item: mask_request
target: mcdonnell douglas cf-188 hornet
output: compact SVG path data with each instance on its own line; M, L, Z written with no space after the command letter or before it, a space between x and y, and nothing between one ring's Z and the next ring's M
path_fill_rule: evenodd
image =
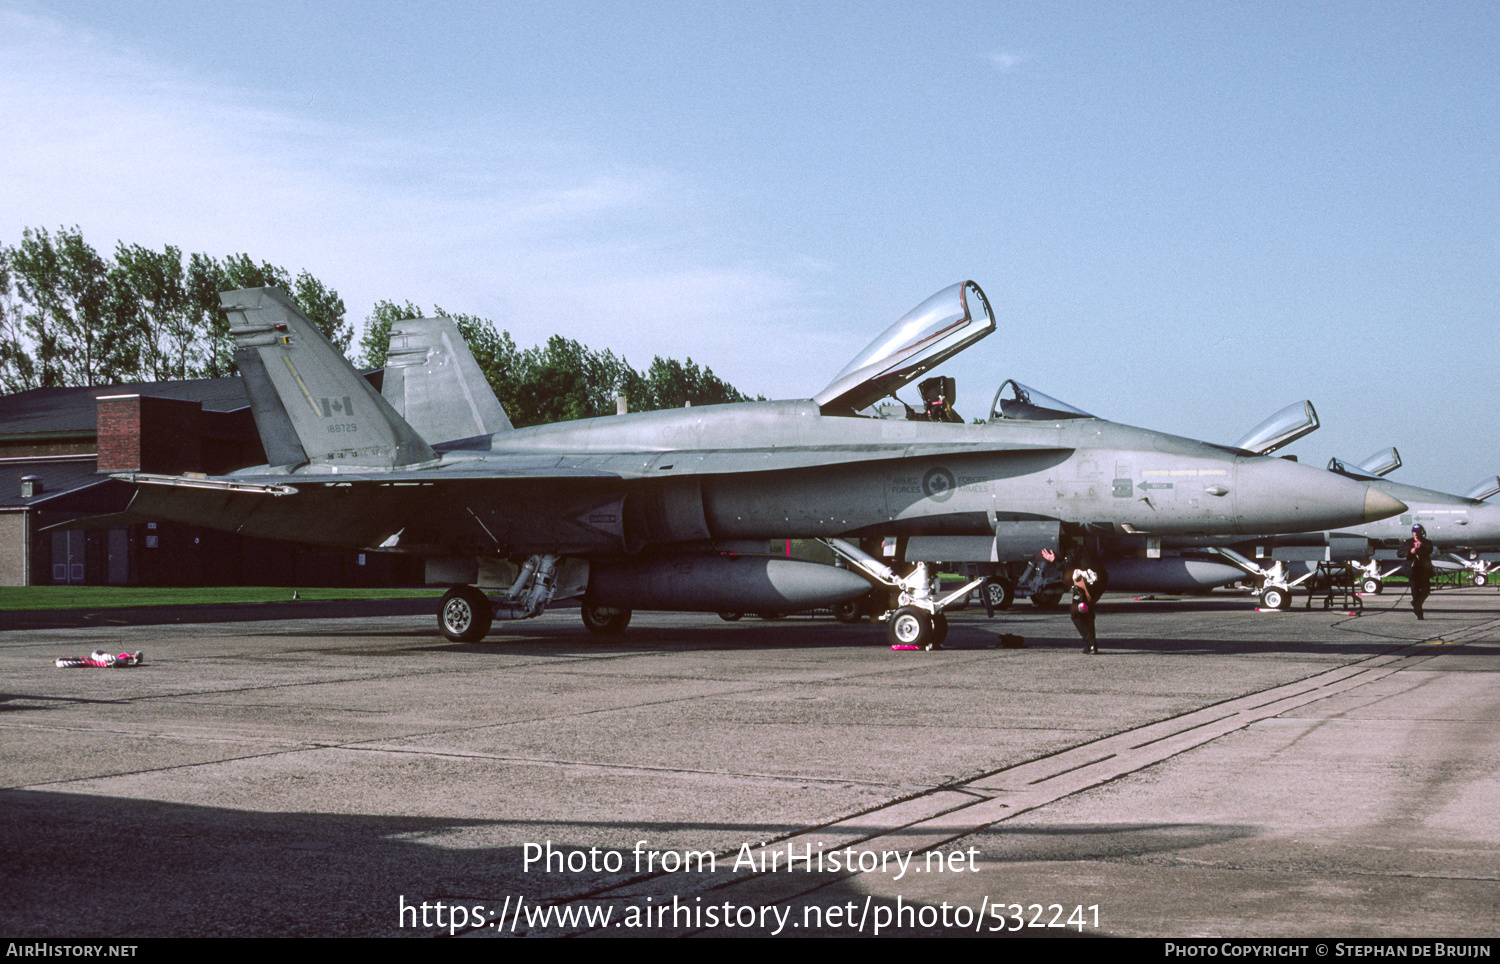
M238 363L269 463L221 477L119 475L135 487L126 514L137 519L164 519L297 542L415 554L425 558L429 583L452 585L438 616L443 634L462 641L483 638L494 619L529 619L559 599L580 598L587 629L607 633L623 630L633 609L717 612L788 612L843 603L882 588L891 600L886 630L896 641L932 644L947 630L943 612L968 590L942 595L924 564L894 569L848 540L927 535L985 535L1005 557L1061 548L1079 533L1226 534L1300 531L1358 524L1400 512L1404 505L1365 484L1303 465L1090 418L1035 417L966 425L951 411L952 390L906 420L872 417L871 406L993 331L996 322L981 288L969 281L942 290L897 321L811 399L700 406L513 429L452 322L432 318L397 323L380 393L361 377L280 290L265 288L224 293ZM823 539L852 569L744 553L748 541L793 537Z
M1404 569L1400 548L1411 535L1414 524L1423 526L1427 538L1447 556L1432 559L1438 569L1467 570L1476 586L1486 586L1494 570L1493 561L1480 555L1500 550L1500 506L1484 500L1500 492L1500 478L1491 476L1461 496L1394 482L1382 477L1402 465L1396 448L1379 451L1358 464L1335 458L1328 463L1328 471L1371 485L1409 506L1402 514L1356 527L1343 527L1336 530L1255 540L1255 544L1275 561L1263 570L1243 556L1237 558L1244 568L1264 580L1263 603L1268 592L1276 602L1286 601L1292 589L1314 579L1317 560L1357 562L1364 564L1357 583L1365 594L1381 593L1384 580ZM1250 547L1237 547L1248 555Z

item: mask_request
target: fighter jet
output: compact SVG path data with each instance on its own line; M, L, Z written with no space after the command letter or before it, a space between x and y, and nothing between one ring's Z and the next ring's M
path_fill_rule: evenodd
M936 293L883 332L822 390L809 398L636 413L514 429L451 322L439 318L398 323L380 393L361 377L282 292L269 287L228 292L221 296L268 464L220 477L119 474L135 488L127 513L312 544L414 554L425 558L428 583L452 585L440 606L439 627L452 640L480 640L496 619L530 619L561 599L580 598L585 626L597 634L621 632L635 609L722 612L787 612L850 601L879 586L889 593L887 632L895 642L931 645L946 631L943 613L963 592L941 595L925 565L892 567L858 548L855 539L982 534L1005 559L1062 547L1083 532L1135 533L1152 536L1265 533L1357 525L1400 512L1405 505L1369 485L1295 463L1118 424L1016 398L1003 419L967 425L952 411L952 385L928 378L927 407L899 420L875 417L871 407L994 330L994 314L979 285L965 281ZM755 539L823 538L853 570L749 553Z
M1441 568L1468 570L1476 586L1484 586L1497 567L1479 554L1500 551L1500 506L1483 500L1500 492L1500 478L1489 477L1461 496L1398 483L1381 477L1402 464L1396 448L1379 451L1359 464L1336 458L1328 463L1329 472L1366 483L1407 504L1408 509L1401 514L1368 524L1318 533L1256 540L1260 549L1275 560L1267 569L1241 559L1264 580L1263 605L1266 591L1273 593L1272 602L1283 603L1292 589L1312 578L1313 560L1361 562L1365 568L1359 580L1363 593L1381 593L1384 581L1402 568L1398 550L1410 536L1413 525L1422 524L1430 540L1449 558L1433 560Z
M1247 579L1249 573L1241 562L1219 554L1216 548L1243 541L1231 535L1168 535L1096 530L1085 534L1081 550L1104 574L1108 590L1175 594L1201 592ZM1055 606L1070 587L1070 565L1036 559L1007 562L996 557L985 539L971 537L920 537L911 539L905 549L908 558L941 558L943 568L990 574L983 588L984 600L990 609L1007 609L1015 598L1028 598L1041 609ZM1320 423L1312 402L1303 400L1284 407L1255 426L1230 447L1243 455L1268 455L1318 429ZM1010 380L1001 387L992 406L990 421L1024 418L1039 412L1063 414L1071 418L1094 418L1077 408ZM1144 478L1135 487L1146 498L1161 490L1174 490L1178 483L1168 478Z

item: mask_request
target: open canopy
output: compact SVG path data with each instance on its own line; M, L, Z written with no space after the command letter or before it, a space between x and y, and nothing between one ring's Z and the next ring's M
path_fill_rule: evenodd
M996 324L987 299L977 284L967 281L943 289L907 313L860 352L813 400L829 415L851 415L888 396L992 332Z
M1310 433L1319 427L1318 417L1312 404L1308 399L1289 405L1266 419L1235 443L1234 447L1260 455L1266 455Z

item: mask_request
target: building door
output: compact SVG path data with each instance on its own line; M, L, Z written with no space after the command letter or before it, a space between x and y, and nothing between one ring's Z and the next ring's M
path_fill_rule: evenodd
M85 580L85 533L81 531L66 531L52 534L52 584L83 584Z

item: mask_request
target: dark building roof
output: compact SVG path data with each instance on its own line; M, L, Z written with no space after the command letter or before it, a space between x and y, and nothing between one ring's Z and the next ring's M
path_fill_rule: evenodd
M242 380L237 375L223 378L157 382L143 382L84 387L39 388L0 398L0 435L44 434L85 431L92 432L96 427L97 400L99 396L135 394L202 402L204 410L229 412L249 406Z
M105 477L97 473L95 459L50 459L41 458L33 460L0 462L0 509L11 509L28 506L35 506L54 496L101 482ZM42 481L42 492L31 498L21 498L21 479L26 476L36 476Z

